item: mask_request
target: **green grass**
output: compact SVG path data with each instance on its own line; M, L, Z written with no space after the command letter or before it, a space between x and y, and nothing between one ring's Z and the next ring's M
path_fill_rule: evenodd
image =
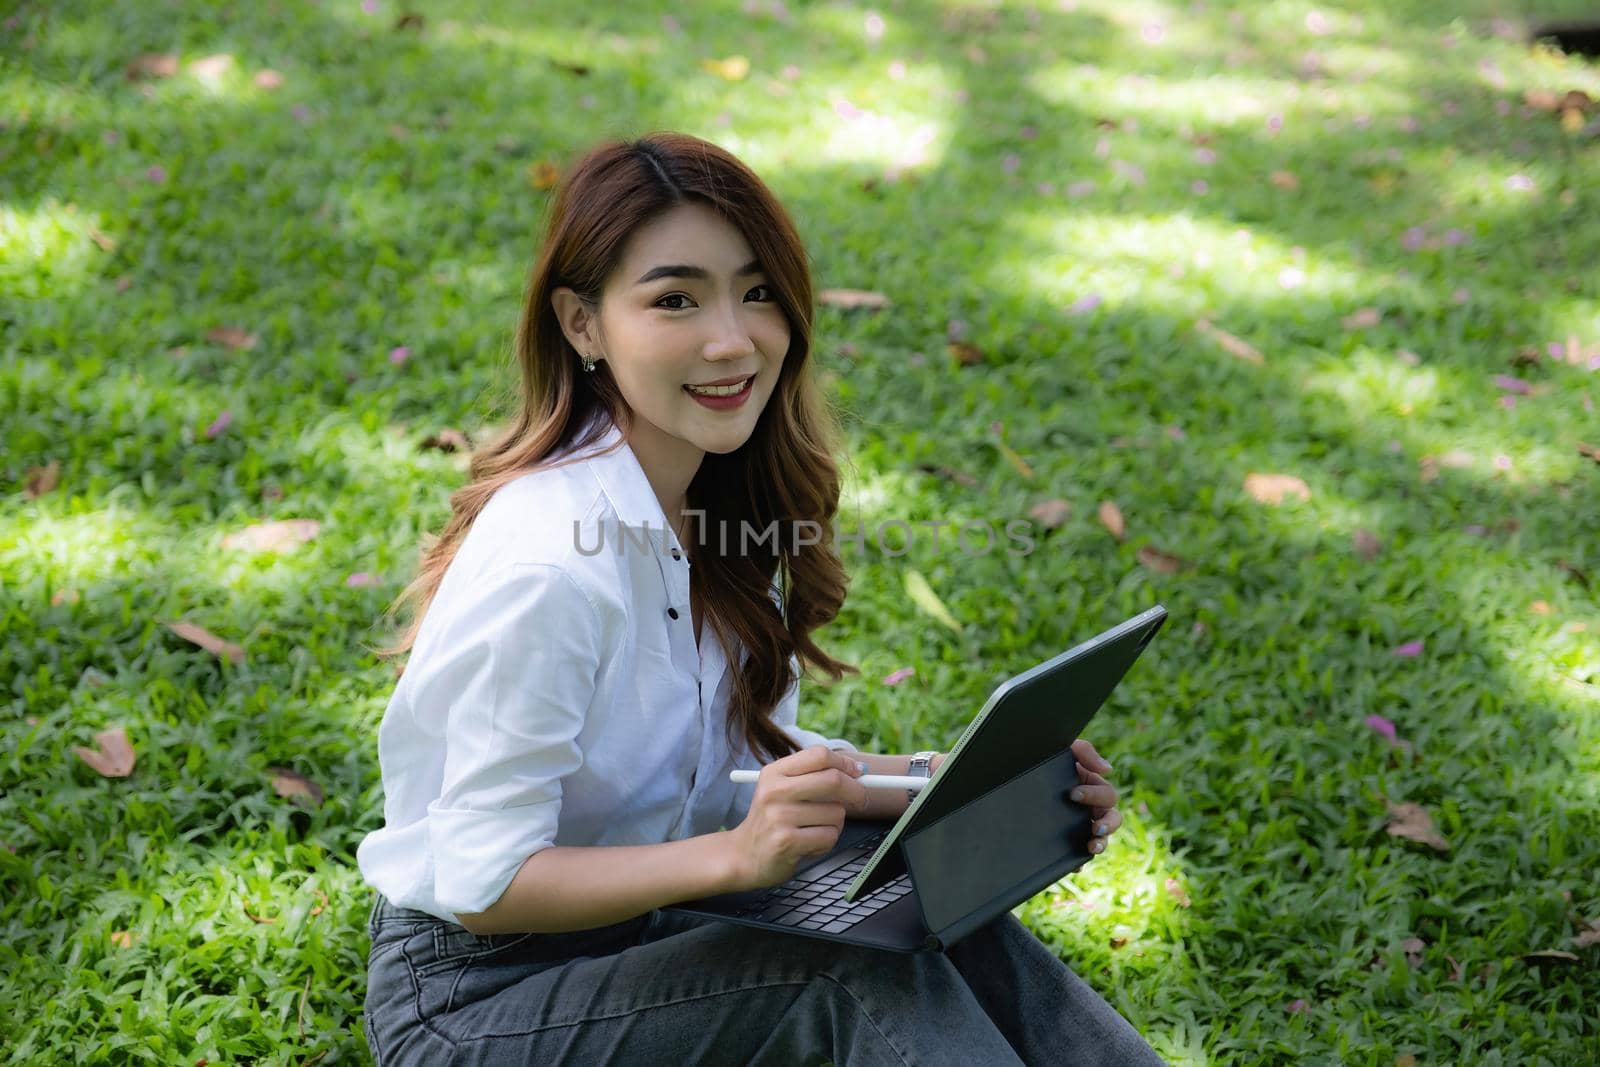
M1527 11L1493 3L881 4L882 40L870 39L866 7L790 0L787 24L735 4L556 6L425 4L422 30L396 30L396 3L21 5L0 41L0 479L0 728L0 1059L12 1063L365 1062L361 1022L368 904L353 851L382 818L374 735L394 674L361 648L393 636L379 621L464 476L460 457L417 447L428 433L489 423L545 197L527 176L602 137L678 127L726 144L767 178L801 223L820 286L880 290L890 309L819 312L817 359L849 418L845 521L1007 521L1054 497L1072 512L1026 556L935 551L926 529L896 558L846 548L853 593L826 637L864 676L803 689L802 722L882 752L950 746L996 681L1159 601L1173 618L1087 733L1114 764L1125 820L1108 853L1017 911L1173 1063L1572 1064L1600 1059L1600 949L1574 945L1580 921L1600 920L1599 466L1577 444L1600 445L1600 273L1600 144L1522 106L1525 90L1600 92L1597 67L1530 49L1493 27ZM316 538L283 554L224 549L223 536L257 520L320 520ZM140 52L234 56L231 69L127 82L122 68ZM72 751L121 724L139 753L130 778L102 779ZM1452 844L1447 854L1386 834L1386 800L1422 804ZM219 661L161 625L184 618L244 647L243 664ZM1311 497L1263 505L1243 488L1251 471L1300 476ZM905 595L905 569L919 569L965 629L943 628ZM321 807L297 808L270 787L280 765L321 785ZM1203 316L1263 353L1261 365L1233 356L1193 324ZM745 54L750 77L728 82L698 61ZM1094 516L1103 499L1121 505L1128 537L1116 542ZM28 472L55 460L60 486L32 500ZM1189 561L1176 575L1140 564L1147 545ZM983 350L982 363L960 367L945 348L954 334ZM1503 373L1535 386L1508 410L1493 379ZM1413 759L1365 725L1369 714L1393 720ZM206 340L218 325L256 334L251 350ZM1028 479L995 448L994 422L1034 474ZM1369 560L1352 545L1363 528L1381 543Z

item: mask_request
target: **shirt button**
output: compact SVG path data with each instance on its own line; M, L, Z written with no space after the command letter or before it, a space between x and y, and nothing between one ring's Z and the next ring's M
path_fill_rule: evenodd
M678 618L678 613L675 608L669 607L668 611L668 615L674 620Z
M674 548L671 553L674 560L681 560L681 555L678 549Z

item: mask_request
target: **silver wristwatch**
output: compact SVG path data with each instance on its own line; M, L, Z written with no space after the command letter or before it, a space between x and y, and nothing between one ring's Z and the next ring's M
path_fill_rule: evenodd
M932 750L914 753L908 768L907 775L928 778L932 776L931 757L941 754ZM918 791L911 789L907 789L908 805L917 798Z

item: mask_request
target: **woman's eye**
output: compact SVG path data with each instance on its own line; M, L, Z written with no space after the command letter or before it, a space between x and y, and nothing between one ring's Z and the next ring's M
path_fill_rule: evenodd
M660 298L654 306L661 307L665 310L685 310L685 306L665 306L665 302L671 300L686 300L690 299L684 294L678 293L672 293ZM768 294L766 300L771 303L774 299L770 286L763 284L755 287L749 291L766 290Z

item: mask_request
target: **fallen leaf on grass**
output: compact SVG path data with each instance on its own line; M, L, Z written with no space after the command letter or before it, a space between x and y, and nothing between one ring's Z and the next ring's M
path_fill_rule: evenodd
M1177 879L1173 878L1167 878L1164 884L1165 889L1175 900L1180 907L1189 908L1192 904L1191 899Z
M1302 998L1298 998L1290 1002L1285 1006L1285 1010L1292 1014L1302 1014L1309 1010L1307 1002Z
M178 57L174 54L163 54L146 53L137 56L124 67L124 75L127 80L136 80L142 77L163 78L175 76L179 65Z
M1391 835L1422 843L1440 852L1448 852L1451 847L1447 839L1436 829L1428 812L1418 804L1408 802L1396 803L1385 798L1389 813L1389 821L1385 830Z
M1255 365L1264 365L1265 359L1261 352L1244 340L1213 325L1207 318L1201 318L1194 323L1194 329L1211 339L1231 355Z
M96 747L92 749L81 746L73 746L74 753L83 761L103 777L124 778L131 774L135 766L136 756L124 729L119 726L99 732L94 737Z
M1285 170L1273 170L1269 176L1269 181L1274 187L1289 191L1299 189L1299 179L1293 172Z
M242 663L244 656L243 650L239 645L223 640L201 627L187 622L169 622L163 624L175 634L214 654L227 659L235 664Z
M842 308L882 308L890 305L889 299L882 293L852 289L825 289L818 294L818 301L824 305Z
M1600 918L1581 923L1583 929L1573 939L1574 946L1582 948L1600 943Z
M1024 479L1030 480L1034 478L1034 472L1022 457L1002 441L996 440L994 444L1004 457Z
M1446 959L1451 965L1451 971L1448 979L1453 982L1461 981L1463 976L1463 968L1461 964L1451 956L1446 955Z
M982 363L984 359L984 354L982 349L976 345L966 341L955 341L947 343L947 352L956 364L962 366L970 366Z
M445 428L437 433L429 435L421 441L419 447L426 449L435 449L447 452L469 452L472 446L469 438L462 432L453 428Z
M1059 528L1070 515L1070 505L1068 501L1057 498L1040 502L1029 509L1029 515L1048 528L1052 529Z
M1382 321L1382 313L1376 307L1363 307L1341 319L1341 325L1348 329L1362 329L1374 327Z
M539 160L529 165L527 169L527 178L531 187L539 191L546 191L558 184L561 174L559 167L553 162L546 160Z
M44 466L31 468L25 474L25 497L31 500L55 489L59 483L60 464L59 460L53 460Z
M1393 655L1404 658L1413 658L1421 654L1426 644L1423 640L1414 640L1400 645L1391 650Z
M131 932L127 930L119 930L111 932L110 940L117 948L126 949L130 948L133 942L133 938Z
M292 519L273 521L250 525L239 531L224 536L221 543L223 548L280 552L311 540L320 530L321 522L309 519Z
M1370 560L1380 551L1380 541L1370 532L1363 528L1359 528L1354 531L1352 540L1356 551L1363 559Z
M274 766L266 769L271 776L271 784L278 795L298 803L303 798L310 801L312 807L320 807L323 800L323 791L315 782L292 768Z
M243 909L247 917L258 923L265 924L274 924L278 921L276 919L264 918L256 916L249 911L247 905Z
M223 410L212 423L208 425L204 432L207 439L214 439L231 425L234 417L231 410Z
M977 479L970 475L947 466L930 464L919 464L918 469L926 473L934 474L948 479L969 488L976 488L978 484Z
M952 615L939 598L923 575L915 569L907 569L904 578L904 586L913 603L926 613L953 630L960 633L963 629L962 624Z
M701 60L701 68L722 78L729 81L741 81L747 76L750 70L750 63L747 57L740 55L733 55L723 59L706 58Z
M1579 962L1580 958L1577 954L1562 950L1543 950L1522 954L1520 958L1538 966L1545 966Z
M1124 540L1126 532L1124 517L1117 504L1111 501L1103 501L1099 506L1097 516L1099 520L1118 542Z
M907 667L895 670L881 680L881 684L887 686L895 686L908 677L912 676L915 672L914 668Z
M1169 575L1177 574L1186 565L1186 561L1179 557L1168 554L1150 545L1144 545L1137 551L1137 558L1139 562L1148 568L1162 574Z
M1423 962L1423 954L1426 944L1422 939L1412 936L1402 941L1401 947L1405 954L1408 965L1414 969L1420 968Z
M1245 489L1255 500L1275 506L1280 505L1286 496L1293 495L1304 501L1309 500L1311 496L1310 490L1302 479L1295 476L1285 474L1250 472L1245 479Z
M206 340L220 343L234 350L243 349L252 349L256 346L258 339L256 335L248 333L240 328L227 326L217 326L208 331L205 336Z
M1579 454L1588 458L1600 464L1600 447L1580 442L1576 446Z

